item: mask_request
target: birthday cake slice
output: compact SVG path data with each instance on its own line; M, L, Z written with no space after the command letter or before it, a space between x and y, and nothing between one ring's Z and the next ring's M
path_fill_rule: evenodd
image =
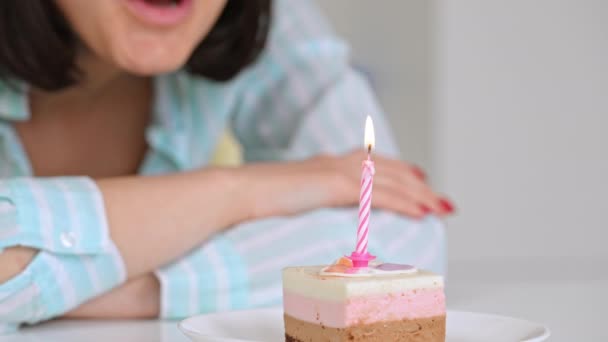
M442 277L427 271L418 270L411 266L403 265L375 263L364 268L352 267L348 258L342 258L335 264L327 267L321 266L291 267L283 270L283 290L285 331L286 341L300 342L323 341L445 341L445 300Z

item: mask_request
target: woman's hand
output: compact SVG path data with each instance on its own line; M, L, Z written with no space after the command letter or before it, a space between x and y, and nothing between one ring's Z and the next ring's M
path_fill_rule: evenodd
M253 210L250 218L257 218L280 215L292 215L305 211L325 207L337 207L354 206L358 205L361 176L361 163L368 156L363 152L354 152L340 157L320 156L303 161L290 163L267 163L251 164L235 169L237 174L241 174L243 186L249 186ZM373 159L376 167L372 203L375 208L388 210L415 218L420 218L430 213L442 216L452 213L454 208L450 201L433 191L426 182L424 173L417 167L403 162L374 155Z
M374 182L372 202L375 208L387 210L413 217L419 218L431 213L441 216L453 213L454 207L450 201L433 190L426 181L426 174L418 167L402 161L387 158L380 156L373 156L376 172L374 176ZM342 158L330 162L339 164L336 168L346 176L339 185L343 189L342 193L351 195L341 200L351 200L346 205L353 205L352 194L355 194L355 204L359 201L361 170L361 162L368 156L363 152L354 152Z

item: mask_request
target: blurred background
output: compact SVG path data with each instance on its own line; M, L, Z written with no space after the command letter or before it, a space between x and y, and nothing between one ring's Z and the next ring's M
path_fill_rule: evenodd
M381 0L332 0L318 1L329 16L337 31L351 41L355 62L370 75L378 95L395 128L404 158L426 167L435 185L453 198L458 207L458 216L448 221L449 251L448 280L448 299L451 306L513 314L561 325L558 314L538 309L544 305L555 308L555 299L567 293L580 295L563 306L580 305L574 315L600 314L599 307L608 304L608 225L605 217L608 212L608 53L608 0ZM495 294L479 299L479 291L469 289L477 277L489 281ZM582 341L581 330L559 326L552 329ZM534 286L549 295L544 298L534 295ZM500 296L509 299L497 306L496 287ZM608 332L600 331L587 337L608 337ZM600 295L587 298L580 293L595 291ZM523 308L521 302L526 300L534 304Z
M461 0L457 1L399 0L368 1L364 0L333 0L319 2L331 18L337 31L348 38L353 47L355 61L370 73L378 95L395 128L404 158L428 168L436 186L453 197L459 208L459 214L449 223L450 261L478 259L533 258L569 258L608 257L608 226L605 216L608 212L608 117L608 0L561 0Z

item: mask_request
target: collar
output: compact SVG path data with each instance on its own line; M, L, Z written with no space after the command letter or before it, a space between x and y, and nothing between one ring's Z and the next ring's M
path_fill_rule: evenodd
M21 82L9 81L9 83L4 82L0 82L0 120L19 121L23 121L28 120L30 116L27 94L27 87L25 83Z
M28 87L26 83L22 81L16 81L11 79L8 82L0 81L0 120L15 121L26 121L30 118L28 92ZM154 78L154 90L153 113L154 119L161 121L165 124L168 124L167 115L161 115L164 114L170 114L170 111L162 112L167 110L166 106L168 93L167 90L171 87L171 83L178 79L186 77L182 72L176 72L172 74L161 75ZM159 118L157 114L161 114Z

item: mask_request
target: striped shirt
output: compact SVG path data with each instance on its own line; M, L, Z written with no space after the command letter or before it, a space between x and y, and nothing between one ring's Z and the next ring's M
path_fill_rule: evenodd
M220 83L193 76L181 71L156 77L152 121L145 133L149 149L140 169L140 175L160 174L200 168L209 165L218 141L224 131L229 128L242 146L244 162L267 160L281 161L302 159L322 153L339 154L361 147L363 122L368 113L375 119L378 151L391 157L398 154L389 129L367 83L350 65L348 46L335 36L316 8L308 1L275 1L273 24L266 49L257 61L231 81ZM14 278L0 285L0 333L13 331L22 323L34 323L59 316L91 298L126 282L124 264L110 236L102 196L94 181L88 177L36 177L12 123L29 119L27 86L12 88L0 84L0 250L15 245L30 246L40 251L26 269ZM327 263L353 250L357 220L357 208L318 210L294 217L274 217L240 224L216 235L182 258L156 271L161 287L161 318L179 318L200 313L280 304L281 297L280 269L288 265ZM386 212L373 212L368 248L381 259L414 264L442 273L444 269L445 241L443 225L432 216L418 221Z

